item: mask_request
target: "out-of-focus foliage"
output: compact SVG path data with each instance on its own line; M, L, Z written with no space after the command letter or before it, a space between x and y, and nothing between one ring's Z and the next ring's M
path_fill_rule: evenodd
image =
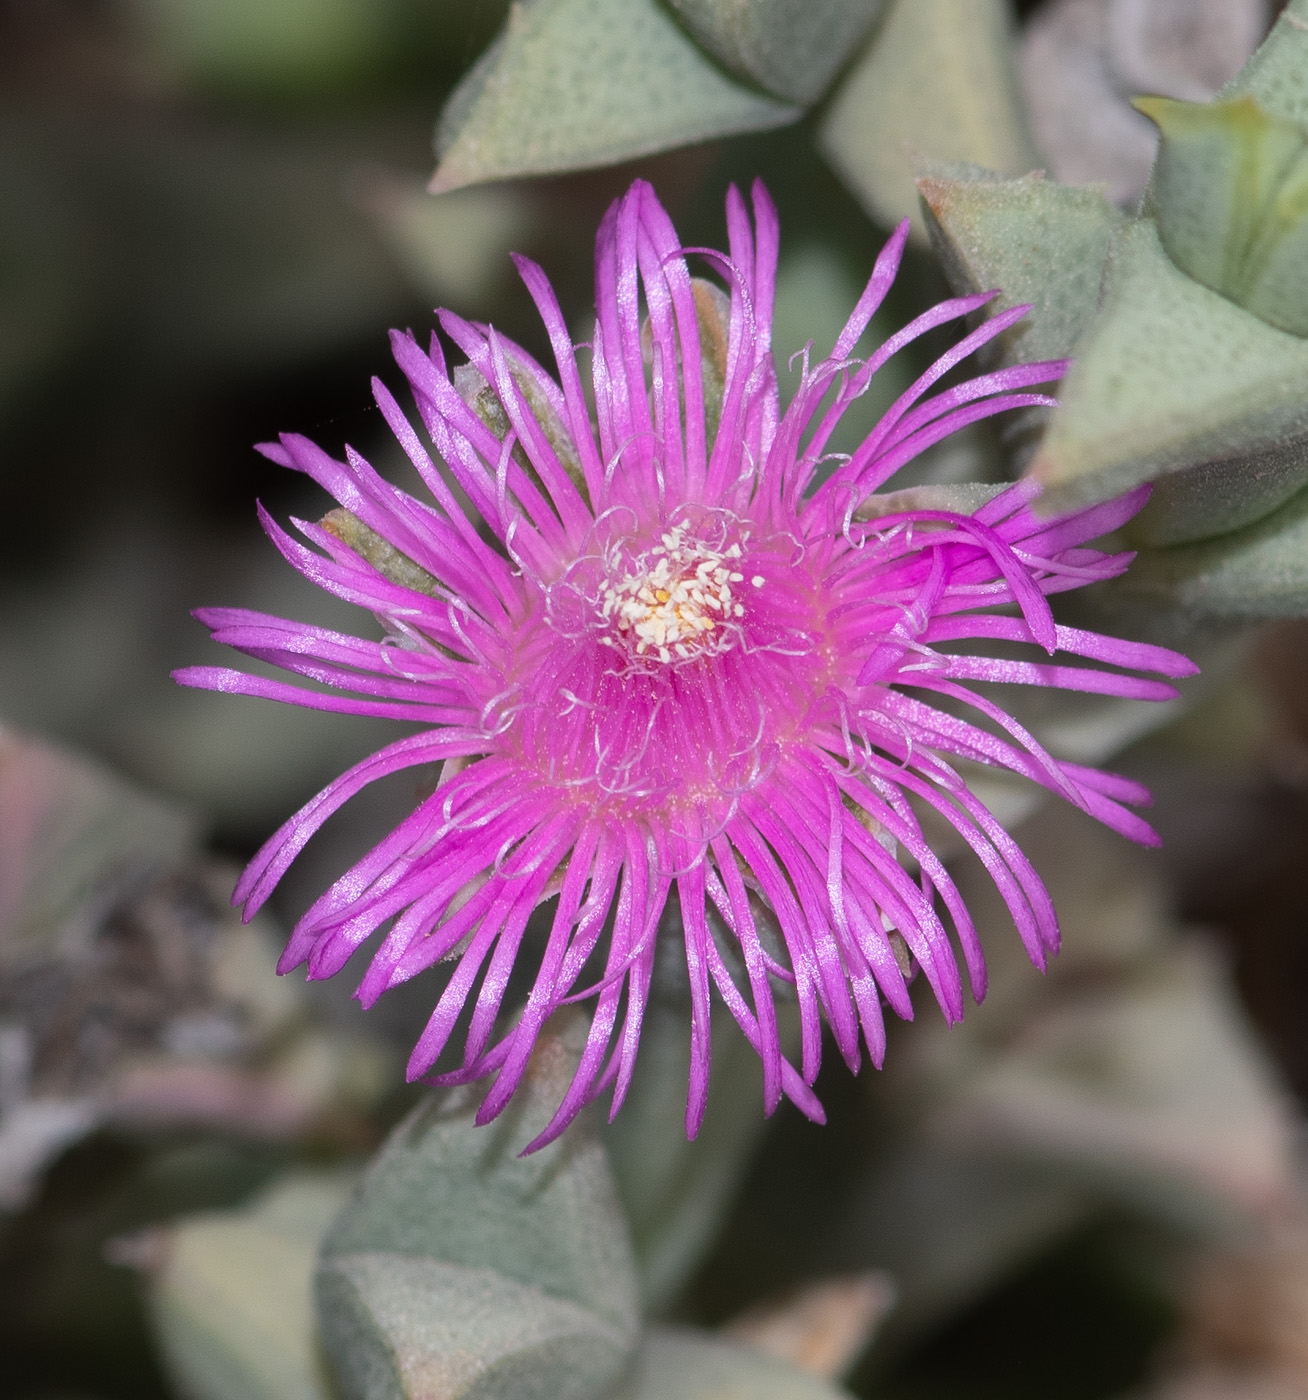
M1239 954L1234 971L1303 1090L1302 877L1308 744L1302 633L1282 628L1252 673L1241 637L1254 622L1308 613L1302 145L1308 118L1308 0L1292 0L1253 59L1270 17L1265 0L764 0L100 0L0 9L0 446L12 491L0 581L0 714L110 759L135 779L6 729L0 747L0 1397L122 1400L594 1395L614 1400L814 1400L1050 1396L1246 1400L1303 1396L1303 1190L1291 1145L1302 1120L1249 1028L1219 946L1170 909L1203 888ZM574 334L588 338L592 229L632 172L599 167L661 150L650 172L689 243L720 243L722 186L763 174L779 203L784 231L774 335L784 394L799 380L792 353L832 343L891 221L909 214L925 228L867 344L954 289L1003 289L984 314L1029 301L1033 311L995 345L1001 363L1073 354L1060 410L970 432L893 484L965 507L1022 470L1040 474L1052 507L1154 481L1131 573L1086 605L1129 635L1187 638L1208 674L1166 709L1099 697L1028 697L1013 713L1064 758L1120 764L1158 789L1164 856L1135 856L1072 813L1034 812L1030 792L966 774L1034 858L1060 907L1066 949L1044 980L1023 964L1004 916L961 862L991 960L990 998L950 1032L930 1016L893 1034L885 1074L823 1079L830 1127L761 1119L757 1062L731 1025L715 1041L710 1111L697 1143L682 1136L689 1010L675 956L661 969L632 1093L616 1125L584 1122L543 1155L515 1157L567 1070L571 1030L560 1027L515 1118L477 1130L470 1095L425 1102L360 1177L361 1160L407 1107L393 1062L432 997L423 979L369 1016L271 974L277 914L243 928L225 906L232 868L203 850L207 824L240 856L345 762L393 736L386 726L171 689L167 668L201 658L184 608L221 597L352 631L360 620L289 581L252 523L252 500L317 519L318 495L247 452L283 428L354 445L400 476L366 392L391 323L426 333L434 300L545 349L506 254L521 249L549 265ZM289 914L413 801L413 783L393 785L317 837L281 911ZM832 449L844 452L923 367L914 349L883 369ZM440 190L424 193L437 112ZM1138 94L1167 135L1156 166L1154 129L1129 100ZM1166 1337L1168 1360L1150 1381L1147 1354Z
M241 1209L196 1215L138 1237L133 1243L147 1275L150 1312L167 1369L181 1393L199 1400L327 1400L332 1388L321 1361L313 1299L313 1273L321 1237L347 1197L348 1179L305 1173L282 1178Z
M45 745L0 730L0 871L4 872L0 910L0 1210L11 1210L30 1199L42 1170L68 1146L107 1124L135 1131L197 1126L286 1141L301 1135L351 1133L349 1119L369 1107L392 1069L382 1048L357 1036L328 1036L313 1023L295 986L275 979L274 936L265 921L245 927L226 905L233 871L202 856L193 814L141 792L97 767Z
M1037 992L1011 949L998 936L1006 919L979 879L965 883L992 957L986 1013L950 1031L936 1025L920 1026L873 1087L886 1119L847 1226L849 1240L865 1240L863 1262L886 1267L899 1284L900 1298L886 1326L890 1342L919 1328L1044 1240L1091 1214L1106 1196L1200 1231L1275 1215L1293 1204L1296 1191L1289 1115L1279 1086L1230 999L1222 973L1201 945L1184 939L1166 916L1163 892L1147 858L1128 856L1077 813L1058 808L1021 828L1024 841L1038 867L1047 872L1064 931L1065 949ZM927 1219L947 1201L950 1228L928 1228Z
M348 83L383 62L401 13L395 0L241 0L195 0L187 5L174 0L127 0L134 20L164 62L183 78L214 86L266 90L313 90L321 86Z
M690 1057L682 998L673 996L650 1007L642 1030L641 1056L625 1108L608 1133L607 1146L632 1236L646 1305L657 1308L669 1302L701 1261L732 1202L735 1184L767 1127L758 1110L762 1092L762 1074L757 1056L725 1013L715 1015L711 1111L695 1144L687 1141L683 1132Z
M631 1379L613 1393L612 1400L719 1400L723 1397L747 1397L757 1400L848 1400L847 1393L775 1358L700 1333L660 1328L651 1330L636 1358Z
M870 1344L895 1304L898 1292L892 1276L877 1269L815 1279L792 1291L765 1299L734 1318L724 1331L728 1338L824 1377L846 1377Z

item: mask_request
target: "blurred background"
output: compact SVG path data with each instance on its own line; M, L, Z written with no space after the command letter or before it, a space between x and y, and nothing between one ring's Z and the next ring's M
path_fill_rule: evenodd
M579 334L588 326L592 229L637 172L653 179L687 244L720 244L725 184L763 175L782 213L777 359L835 334L886 234L815 152L811 118L780 132L722 140L620 167L428 196L434 124L446 97L505 20L500 0L0 0L0 739L0 1117L28 1097L62 1105L0 1145L0 1397L137 1399L172 1394L147 1331L136 1271L150 1248L139 1227L187 1210L238 1203L288 1160L354 1161L405 1106L394 1052L431 999L419 985L363 1018L340 983L298 1001L266 969L283 926L412 799L404 782L371 789L317 839L280 889L269 922L219 976L188 938L221 927L232 867L339 770L394 736L388 724L175 688L171 668L225 661L187 610L206 603L245 606L353 629L362 625L287 568L257 527L256 498L280 519L324 513L317 489L259 457L252 445L292 430L398 468L367 382L389 368L388 327L428 328L435 304L490 322L543 355L543 338L506 254L522 250L544 263ZM1157 1209L1158 1166L1085 1165L1067 1145L1034 1153L1046 1173L998 1246L954 1245L985 1265L947 1289L852 1379L860 1394L911 1397L1117 1396L1167 1381L1167 1356L1254 1367L1230 1394L1308 1394L1308 1270L1301 1241L1279 1298L1292 1319L1274 1340L1175 1261L1215 1234L1213 1197L1289 1211L1308 1074L1308 624L1288 623L1239 643L1237 659L1193 707L1115 762L1153 784L1164 851L1124 865L1069 827L1079 871L1053 845L1036 853L1052 885L1069 888L1068 938L1098 950L1066 973L979 1008L968 1023L991 1055L1020 1042L1040 1014L1022 1001L1126 984L1180 928L1203 928L1195 986L1219 999L1248 1074L1249 1116L1194 1095L1181 1175L1212 1189L1185 1223ZM908 1066L890 1090L870 1090L834 1064L819 1086L834 1120L823 1134L781 1114L750 1166L719 1191L716 1242L670 1304L679 1317L716 1325L810 1276L896 1262L847 1243L885 1235L923 1177L910 1155L884 1162L883 1142L914 1140L902 1100L948 1076L924 1027L898 1027L890 1051ZM1043 163L1068 182L1103 180L1124 207L1137 200L1152 155L1151 130L1125 103L1141 72L1082 65L1098 1L1022 2L1013 11L1018 69ZM1264 35L1275 5L1190 4L1193 38L1179 63L1210 94ZM113 910L114 955L80 981L15 951L19 928L73 941ZM885 318L898 323L947 291L926 244L914 247ZM940 480L994 475L997 446L980 432L927 468ZM1142 1058L1199 1065L1206 1036L1187 1042L1183 993ZM1103 898L1137 880L1150 932L1113 944ZM1099 105L1079 124L1060 118L1061 62ZM11 1036L22 1004L54 1007L32 1046ZM144 1045L157 1078L102 1082ZM167 1056L195 1065L210 1049L232 1074L188 1079ZM55 1023L74 1003L104 1031L96 1042ZM88 855L76 878L54 859L62 841ZM859 407L870 416L912 366Z

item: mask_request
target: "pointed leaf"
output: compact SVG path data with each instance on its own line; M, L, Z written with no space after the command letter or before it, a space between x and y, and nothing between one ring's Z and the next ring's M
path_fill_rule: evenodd
M571 1038L566 1043L557 1031L543 1036L524 1084L495 1124L481 1129L474 1123L476 1100L465 1091L436 1096L421 1105L397 1128L370 1167L324 1243L324 1258L361 1251L385 1251L486 1268L592 1309L621 1329L633 1327L638 1311L633 1263L625 1224L604 1149L591 1124L584 1119L557 1141L527 1157L517 1155L545 1126L570 1084L577 1057ZM584 1018L579 1018L569 1032L584 1039Z
M351 512L343 507L337 507L327 513L318 523L326 531L362 557L387 580L403 587L432 596L437 596L437 583L433 576Z
M1271 115L1248 96L1211 104L1190 103L1155 97L1138 99L1135 105L1159 127L1162 137L1146 209L1155 216L1161 242L1177 266L1197 280L1282 329L1301 336L1308 334L1308 133L1299 125Z
M929 484L868 496L854 513L854 519L868 521L884 515L916 510L942 510L973 514L1008 487L1006 483L957 482L946 484Z
M477 182L597 166L726 134L771 128L798 119L801 109L745 87L712 62L656 0L519 0L511 8L506 27L452 95L442 115L437 135L438 168L431 185L434 194Z
M572 1079L586 1031L584 1017L574 1013L542 1037L521 1088L493 1126L475 1125L476 1098L462 1090L426 1101L392 1134L323 1244L319 1299L324 1344L350 1400L387 1396L600 1395L625 1364L638 1328L638 1282L625 1224L603 1147L585 1116L556 1141L527 1157L516 1155L545 1127ZM462 1390L424 1390L431 1376L457 1375ZM544 1389L511 1389L537 1373L551 1377Z
M747 6L736 0L667 0L702 47L731 71L783 98L808 105L819 99L858 41L866 34L881 6L881 0L755 0Z
M942 167L917 181L932 242L954 291L961 295L1001 288L1001 294L984 309L988 315L1028 302L1033 309L996 342L1005 364L1069 355L1097 309L1103 266L1111 233L1126 220L1096 188L1074 188L1049 181L1037 172L1012 180L954 167Z
M1308 126L1308 0L1291 0L1282 10L1269 36L1237 75L1219 94L1219 98L1230 98L1245 94L1251 95L1267 110L1288 120Z
M1018 174L1039 164L1024 123L1011 61L1010 16L1005 0L895 0L870 46L837 89L817 134L820 150L873 217L888 224L909 215L919 236L924 232L914 184L916 160L965 161L1008 174Z
M1166 256L1151 220L1140 220L1119 229L1111 241L1101 309L1077 347L1076 359L1060 391L1061 403L1030 470L1047 488L1045 500L1052 510L1108 499L1142 482L1197 467L1212 469L1192 478L1196 491L1185 499L1188 538L1225 531L1259 518L1283 502L1308 470L1308 456L1297 447L1308 435L1308 343L1274 328L1186 276ZM1178 540L1178 533L1156 515L1149 538ZM1276 453L1277 469L1261 477L1255 468Z
M766 1354L719 1340L711 1335L683 1330L653 1329L638 1353L630 1379L613 1395L613 1400L820 1400L849 1400L848 1392L828 1382Z

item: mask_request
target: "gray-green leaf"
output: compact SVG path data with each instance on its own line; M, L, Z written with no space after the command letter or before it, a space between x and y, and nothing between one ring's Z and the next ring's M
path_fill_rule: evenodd
M700 44L731 71L781 97L807 105L817 101L878 14L882 0L754 0L748 5L736 0L667 0Z
M1222 537L1197 544L1142 552L1123 582L1115 587L1123 602L1138 599L1158 610L1162 605L1198 623L1217 618L1254 620L1308 616L1308 491L1302 491L1278 511L1250 527Z
M1281 13L1269 36L1237 75L1219 94L1219 98L1230 98L1245 94L1251 95L1266 109L1290 121L1308 125L1308 0L1290 0Z
M1005 364L1069 355L1098 306L1102 270L1111 233L1126 221L1097 188L1074 188L1049 181L1037 172L1013 180L961 167L942 166L917 181L931 239L954 291L961 295L1000 288L1002 294L986 308L988 315L1021 303L1031 303L1032 311L997 341L1000 355Z
M520 0L512 6L506 28L450 97L436 134L439 164L430 188L436 193L483 181L598 166L727 134L771 128L797 119L802 109L743 86L712 62L656 0Z
M895 0L871 45L837 89L817 134L821 151L874 218L889 224L909 215L919 236L924 233L914 184L916 160L965 161L1008 174L1018 174L1039 164L1025 124L1011 61L1010 15L1004 0Z
M1308 335L1308 133L1300 125L1272 115L1248 95L1212 104L1191 103L1156 97L1137 99L1136 106L1160 128L1162 139L1147 201L1165 250L1184 272L1280 328L1301 336Z
M595 1400L606 1393L625 1361L629 1338L586 1308L508 1279L495 1271L447 1264L437 1260L379 1252L352 1254L328 1263L319 1276L319 1305L333 1326L328 1346L346 1396L392 1400Z
M928 510L942 510L973 514L1007 487L1007 483L995 484L971 482L943 484L929 484L868 496L856 509L854 518L861 521L869 521L881 516L907 511Z
M603 1146L585 1117L549 1146L525 1158L516 1154L543 1129L571 1082L586 1027L578 1015L543 1036L521 1088L493 1126L475 1126L476 1098L463 1090L425 1102L392 1134L324 1242L318 1289L323 1342L350 1400L397 1396L602 1395L625 1365L639 1326L638 1282L627 1230ZM537 1372L576 1389L484 1389L494 1375L524 1386ZM448 1372L459 1376L461 1389L431 1392L421 1378Z
M417 592L438 596L438 584L433 576L351 512L343 507L336 507L319 521L320 526L368 562L388 581Z
M1185 504L1183 531L1156 517L1149 537L1154 541L1196 538L1228 531L1264 516L1288 498L1308 470L1308 455L1298 447L1308 435L1308 343L1272 327L1182 273L1165 254L1151 220L1139 220L1119 229L1111 239L1100 312L1077 346L1076 359L1060 391L1061 404L1030 470L1046 486L1050 508L1064 509L1112 497L1142 482L1196 468L1212 469L1191 476L1192 492L1178 479L1174 499ZM1276 470L1258 470L1275 453Z

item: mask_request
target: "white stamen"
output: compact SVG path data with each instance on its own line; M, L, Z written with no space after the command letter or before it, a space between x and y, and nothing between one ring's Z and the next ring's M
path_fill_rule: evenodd
M725 620L744 616L745 608L733 599L732 584L744 582L744 575L729 568L729 562L743 556L739 542L719 550L688 536L687 527L680 523L662 535L658 547L636 558L629 570L603 588L599 601L600 618L615 623L617 631L640 657L653 650L661 661L688 660L717 648L728 639L722 634ZM750 581L755 588L763 587L763 576L756 576Z

